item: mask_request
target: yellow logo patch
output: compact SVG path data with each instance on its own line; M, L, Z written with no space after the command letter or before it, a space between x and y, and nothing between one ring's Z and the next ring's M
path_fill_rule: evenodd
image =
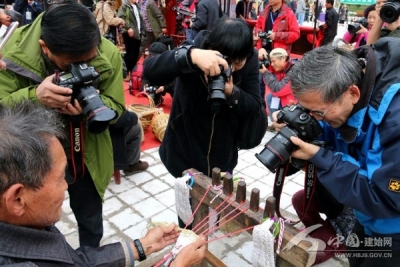
M390 179L388 187L389 190L391 191L400 193L400 181L392 179Z

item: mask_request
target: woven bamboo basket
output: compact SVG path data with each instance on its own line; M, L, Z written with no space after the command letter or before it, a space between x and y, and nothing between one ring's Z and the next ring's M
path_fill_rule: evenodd
M164 137L167 125L168 124L169 114L165 114L162 109L159 109L154 115L151 122L152 131L158 140L162 141Z
M155 104L151 96L143 92L139 93L135 95L136 99L139 95L144 95L149 101L149 105L141 104L133 104L129 105L127 109L131 111L136 113L138 117L142 127L143 131L145 132L151 124L151 123L154 113L156 113L158 109L155 106Z

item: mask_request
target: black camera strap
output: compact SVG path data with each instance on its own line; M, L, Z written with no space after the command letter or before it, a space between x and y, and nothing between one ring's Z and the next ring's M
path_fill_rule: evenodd
M305 208L303 216L297 221L292 221L287 219L281 215L280 210L280 200L283 188L284 182L290 163L288 160L286 163L280 165L276 170L274 185L273 194L276 200L276 214L280 217L287 221L291 224L295 224L299 223L303 219L306 214L310 204L314 191L317 177L315 168L314 164L311 163L306 160L304 185L305 195L304 202L303 204Z
M71 157L72 166L68 169L73 172L70 174L73 175L73 183L78 179L83 177L85 172L84 159L84 150L83 129L83 125L82 121L81 116L70 116L70 137L71 153Z

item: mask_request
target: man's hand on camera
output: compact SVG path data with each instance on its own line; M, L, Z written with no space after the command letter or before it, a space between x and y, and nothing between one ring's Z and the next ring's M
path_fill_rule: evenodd
M83 113L82 107L80 105L77 99L74 99L74 104L68 103L66 107L58 109L56 110L59 112L63 114L70 115L78 115Z
M261 66L261 70L260 68L259 71L262 75L263 74L267 72L269 72L269 71L265 66L263 63Z
M57 85L52 82L54 75L53 75L46 78L36 89L36 94L39 101L41 103L45 106L52 108L60 109L62 108L66 108L68 104L70 104L71 99L72 89L63 87Z
M157 94L162 93L164 90L164 86L160 86L155 92Z
M291 156L298 159L308 160L311 158L319 151L320 147L309 143L307 143L301 140L300 138L292 136L290 139L294 145L298 146L298 149L293 152Z
M224 92L226 97L229 98L231 96L233 89L233 82L232 75L227 82L225 84L225 88Z
M264 48L260 48L258 52L258 59L260 60L264 58L267 58L268 55L266 50Z
M271 40L275 40L275 32L273 32L266 37Z
M359 30L355 33L358 34L367 33L368 31L364 26L360 24L360 30Z
M278 123L277 120L277 114L281 111L276 111L272 113L273 127L274 127L276 131L278 131L286 125L286 123Z
M222 58L220 52L213 50L209 50L197 49L195 48L191 50L191 54L190 54L192 61L192 63L196 65L203 71L206 76L216 76L220 74L221 72L220 66L222 66L226 71L228 68L228 64L226 60Z

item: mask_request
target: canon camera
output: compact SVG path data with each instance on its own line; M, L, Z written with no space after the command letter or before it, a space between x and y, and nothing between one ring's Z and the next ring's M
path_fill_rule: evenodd
M86 117L86 126L88 131L94 134L100 134L106 130L111 120L115 119L117 117L117 113L113 110L107 107L100 97L96 90L93 86L93 82L97 81L99 74L94 68L82 63L73 63L69 65L69 71L63 72L60 73L53 78L53 83L63 87L67 87L72 89L71 102L77 99L83 109L83 113Z
M220 105L226 101L225 90L225 84L230 78L232 74L232 70L230 64L228 68L225 72L222 66L219 67L221 71L220 75L214 76L209 76L208 79L208 84L209 96L208 100L211 104L211 110L215 113L219 112Z
M310 142L317 139L322 133L322 129L317 120L311 116L308 111L299 105L291 105L283 108L277 115L277 123L287 123L270 141L266 143L264 149L258 154L256 154L256 158L266 167L272 172L274 173L277 167L287 161L296 147L291 141L289 137L296 136L306 142Z
M387 23L392 23L396 21L399 18L400 14L400 0L388 0L382 7L380 11L379 15L382 20L383 21Z

